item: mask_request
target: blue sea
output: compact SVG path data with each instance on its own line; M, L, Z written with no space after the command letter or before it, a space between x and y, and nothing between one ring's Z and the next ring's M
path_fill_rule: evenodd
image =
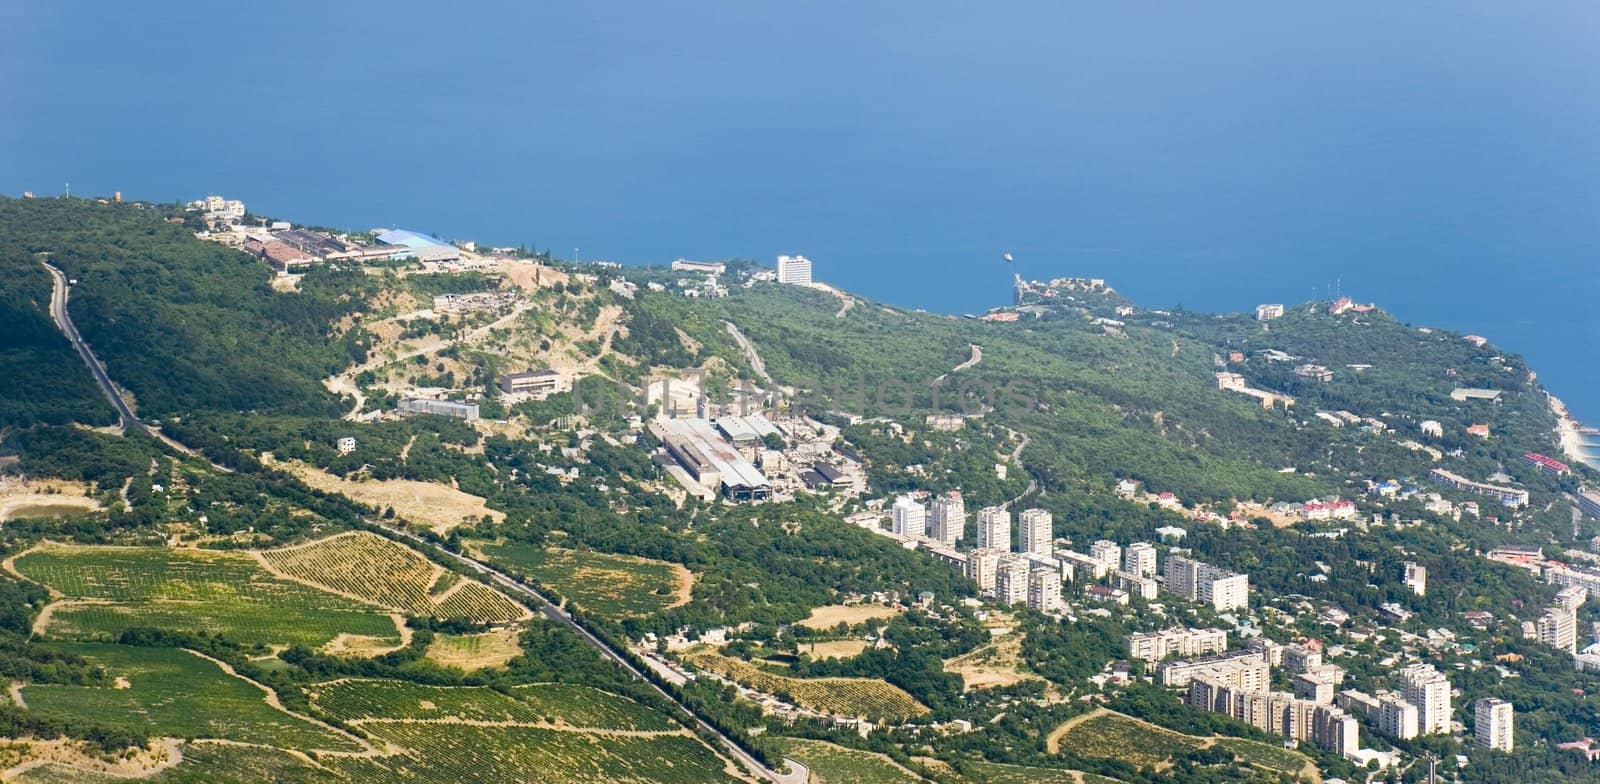
M1579 417L1600 423L1600 310L1595 307L1600 231L1599 7L1591 2L1109 3L1068 2L548 3L299 2L207 5L86 1L0 3L0 192L99 194L174 201L220 192L270 216L348 227L398 227L628 263L805 253L821 279L895 304L961 314L1008 301L1010 274L1099 276L1144 305L1233 310L1342 294L1376 302L1412 322L1473 331L1528 357Z

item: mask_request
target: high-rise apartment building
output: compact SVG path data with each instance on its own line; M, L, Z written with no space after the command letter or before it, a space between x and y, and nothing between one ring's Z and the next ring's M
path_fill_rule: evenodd
M994 592L996 603L1003 605L1012 605L1026 602L1029 597L1031 564L1024 554L1009 553L1000 556L996 573Z
M930 508L928 534L932 538L952 547L963 538L967 519L962 494L958 491L951 491L935 498Z
M1514 749L1513 731L1514 711L1512 703L1496 698L1484 698L1475 702L1475 736L1480 745L1492 750L1510 752Z
M1157 568L1157 554L1154 545L1147 542L1137 542L1128 546L1123 552L1123 571L1143 577L1155 577Z
M1402 693L1405 700L1415 706L1418 712L1418 733L1422 735L1433 734L1449 734L1451 725L1452 701L1451 686L1446 676L1427 664L1416 664L1402 670Z
M977 515L977 548L1007 551L1011 550L1011 515L1006 509L996 506L982 508Z
M897 498L891 508L892 531L897 535L904 536L920 537L926 534L926 507L909 495L902 495Z
M1021 540L1018 544L1019 551L1048 557L1052 554L1054 534L1053 529L1053 517L1050 512L1042 509L1028 509L1021 512L1019 516L1018 532Z
M795 256L779 255L777 261L777 281L784 284L807 285L812 284L812 262L804 256Z

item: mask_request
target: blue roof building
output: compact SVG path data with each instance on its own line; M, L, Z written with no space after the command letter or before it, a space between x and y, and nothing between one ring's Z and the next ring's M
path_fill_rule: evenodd
M403 246L418 250L445 248L453 249L453 245L428 235L404 229L396 229L383 232L377 236L377 240L387 245Z

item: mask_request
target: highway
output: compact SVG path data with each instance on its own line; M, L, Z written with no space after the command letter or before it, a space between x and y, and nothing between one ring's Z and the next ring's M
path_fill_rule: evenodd
M53 290L49 308L50 314L58 327L69 340L90 370L101 389L118 413L120 427L124 430L133 428L153 437L158 437L151 429L138 419L121 396L120 392L105 370L84 341L72 321L68 309L69 286L67 277L61 270L47 262L40 261L53 278Z
M58 328L68 339L90 370L102 392L117 411L120 427L123 431L133 429L165 444L180 453L206 461L216 470L229 473L233 470L209 460L199 453L164 434L157 428L152 428L137 417L123 398L118 387L84 340L71 320L68 304L70 286L66 275L58 268L41 259L41 263L52 276L53 287L49 311Z
M572 630L604 656L647 684L690 716L698 727L719 739L726 753L765 780L782 784L805 784L809 778L808 768L797 761L786 758L791 771L786 774L771 770L716 728L703 720L674 695L646 676L629 658L580 624L566 611L537 591L484 563L468 556L453 552L412 533L373 521L386 531L401 537L444 558L456 561L483 576L490 582L512 593L532 600L542 615L552 622Z
M698 727L719 739L726 753L763 779L780 784L805 784L809 777L809 770L797 761L786 759L791 771L785 774L772 771L643 673L628 657L578 623L563 609L538 592L503 573L473 558L447 550L411 533L386 525L379 525L384 529L440 556L461 563L506 590L532 600L541 613L552 622L572 630L604 656L644 682L691 717ZM91 371L102 391L118 412L121 427L125 430L132 428L188 454L197 454L142 422L126 404L114 383L72 323L68 309L69 285L64 272L47 262L41 261L53 278L54 285L49 310L54 322L72 344Z

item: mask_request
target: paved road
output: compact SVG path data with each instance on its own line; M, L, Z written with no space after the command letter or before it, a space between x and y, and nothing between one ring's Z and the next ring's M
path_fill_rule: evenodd
M1027 447L1031 440L1027 434L1010 428L1005 429L1013 436L1021 440L1011 454L1011 461L1018 470L1027 471L1020 458L1022 453ZM1037 479L1029 472L1029 484L1023 492L1002 504L1002 507L1008 509L1014 504L1038 489Z
M233 473L231 469L211 461L196 451L163 434L158 428L152 428L137 417L122 397L120 390L84 340L71 320L68 302L70 291L68 280L61 270L47 262L40 261L52 276L53 288L49 309L52 318L63 333L67 337L90 370L101 390L117 411L119 418L119 426L123 431L133 429L159 441L181 453L207 461L214 468L222 472Z
M385 529L443 557L461 563L503 589L532 600L542 615L552 622L571 629L606 658L617 664L678 706L693 719L697 726L718 738L727 753L763 779L781 784L805 784L809 777L808 768L793 759L784 759L791 766L788 774L772 771L717 729L703 720L673 695L648 678L629 658L577 622L570 614L537 591L484 563L468 556L450 551L407 531L384 525Z
M68 308L69 287L68 280L61 270L47 262L40 261L53 278L53 289L49 310L53 320L68 339L89 368L101 390L118 413L120 427L125 430L131 428L155 437L150 428L137 418L122 397L119 390L87 345L72 322Z

